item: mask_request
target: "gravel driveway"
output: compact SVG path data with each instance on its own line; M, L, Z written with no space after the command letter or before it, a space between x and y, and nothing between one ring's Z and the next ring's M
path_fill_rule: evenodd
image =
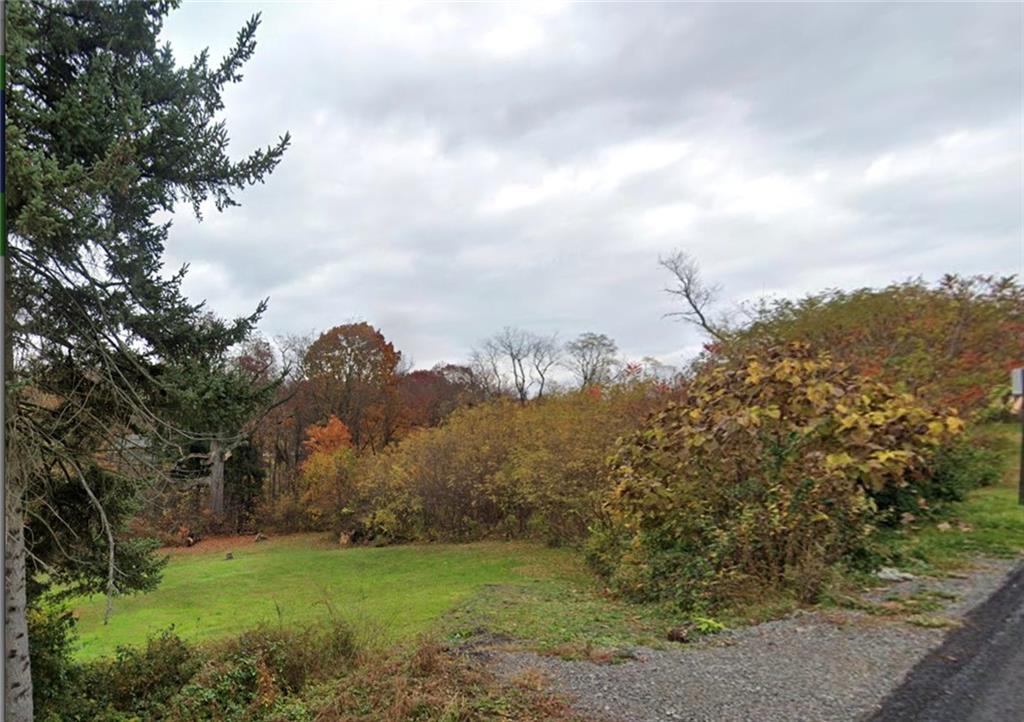
M784 619L721 634L702 643L668 650L634 649L636 659L616 664L567 661L526 652L495 649L486 654L499 676L515 677L529 671L546 677L552 688L569 696L581 712L598 720L626 722L652 722L665 720L774 721L856 720L869 716L927 652L941 643L947 632L853 611L801 613ZM1007 560L987 560L962 578L905 581L890 585L877 599L887 594L911 594L928 588L957 596L934 614L957 619L999 587L1015 563Z

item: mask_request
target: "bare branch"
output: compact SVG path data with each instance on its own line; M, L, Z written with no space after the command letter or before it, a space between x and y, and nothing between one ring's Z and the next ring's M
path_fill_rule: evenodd
M722 329L708 318L708 309L715 301L721 289L716 285L706 285L701 276L699 265L695 259L683 251L677 251L671 255L659 259L659 264L674 276L674 285L664 288L666 292L680 300L684 306L683 310L667 313L667 317L679 318L701 328L719 342L725 339Z
M95 495L79 465L73 461L73 467L81 484L89 497L91 503L98 512L108 543L108 569L106 595L106 605L104 615L104 626L108 623L112 611L113 597L117 591L115 581L116 568L115 563L115 542L113 529L109 522L105 508Z

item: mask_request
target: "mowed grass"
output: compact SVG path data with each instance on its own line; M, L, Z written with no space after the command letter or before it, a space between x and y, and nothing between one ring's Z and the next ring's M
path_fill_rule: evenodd
M101 595L85 601L76 608L80 638L79 659L90 659L113 654L119 645L139 645L150 635L172 626L185 639L202 641L234 634L261 623L286 624L315 623L333 613L352 622L382 643L398 641L428 629L440 617L490 585L563 584L551 577L562 572L562 580L583 574L574 552L523 543L480 543L460 545L414 545L374 548L344 548L327 545L315 535L297 535L232 549L234 558L226 561L223 547L204 553L201 546L187 553L172 554L159 587L151 593L114 598L114 612L107 625L102 624L105 600Z

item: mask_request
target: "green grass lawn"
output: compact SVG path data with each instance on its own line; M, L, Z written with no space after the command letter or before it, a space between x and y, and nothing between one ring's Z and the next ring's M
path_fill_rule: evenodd
M98 596L77 607L81 645L78 657L86 659L112 654L118 645L143 643L147 636L173 625L177 633L190 640L217 638L250 628L261 622L292 624L322 620L332 611L384 643L408 637L427 629L433 622L489 585L526 585L551 582L552 570L574 569L573 574L580 574L573 552L520 543L481 543L462 545L415 545L375 548L344 548L327 546L313 535L278 538L232 551L235 559L226 560L224 550L172 555L159 588L150 593L116 598L110 624L103 626L104 597Z
M369 643L385 645L428 631L453 640L466 639L482 632L530 641L537 648L573 657L637 642L656 643L674 620L665 609L652 605L633 605L609 597L576 551L518 542L486 542L458 545L411 545L375 548L343 548L324 544L322 535L295 535L233 550L233 560L226 560L223 548L172 555L160 586L152 593L116 598L110 624L103 626L104 597L97 596L76 607L81 645L77 656L84 660L111 655L119 645L139 645L149 636L171 626L187 640L202 641L228 636L264 623L292 625L318 622L333 613L351 622Z

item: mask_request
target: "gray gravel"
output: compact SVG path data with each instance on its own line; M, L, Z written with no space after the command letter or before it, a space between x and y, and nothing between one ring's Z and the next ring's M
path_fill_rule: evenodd
M833 611L798 614L784 619L721 634L702 644L665 650L636 648L636 660L615 664L566 661L529 652L494 649L485 654L500 676L515 677L527 671L539 671L556 690L570 697L580 712L599 720L650 722L667 720L714 721L852 720L864 718L877 710L883 698L901 683L907 672L930 650L942 642L946 630L921 627L855 612ZM999 587L1015 562L1006 560L987 560L962 578L920 579L893 584L870 595L880 599L891 594L910 594L925 589L936 589L958 596L932 615L957 619Z

